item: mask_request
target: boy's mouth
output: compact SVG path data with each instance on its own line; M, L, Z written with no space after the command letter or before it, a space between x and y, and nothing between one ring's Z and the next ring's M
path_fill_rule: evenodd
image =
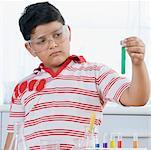
M60 55L61 51L58 51L51 53L50 56L55 56Z

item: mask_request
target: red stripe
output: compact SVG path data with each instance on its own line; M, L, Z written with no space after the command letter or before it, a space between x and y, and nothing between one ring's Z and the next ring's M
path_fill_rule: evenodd
M72 105L75 105L83 107L88 107L96 109L98 108L98 104L97 106L95 105L89 104L87 103L73 102L69 100L70 101L56 101L46 102L38 104L35 105L35 109L37 107L51 105L49 104L63 105L70 105L68 106ZM99 111L100 109L101 105L100 107L99 105Z
M24 104L26 105L33 99L39 95L51 94L62 93L66 93L71 94L69 93L84 95L94 97L99 97L99 94L95 91L86 90L77 88L65 87L59 87L57 88L49 88L37 93L37 92L29 96L24 100Z
M60 105L50 105L48 106L43 106L36 108L34 108L30 111L34 112L32 111L36 111L48 108L74 108L84 110L94 111L101 112L101 109L97 108L98 109L86 107L81 107L72 105L68 106L70 105L66 106ZM27 112L26 117L28 114Z
M51 93L63 92L64 91L66 93L70 92L69 93L73 91L73 92L76 91L77 93L81 93L81 92L85 93L89 93L96 96L97 95L98 97L98 93L95 91L88 90L84 89L77 88L65 87L57 87L55 88L49 88L45 89L42 91L40 92L43 93L47 93L48 91L48 94ZM35 93L31 95L31 97L35 95L35 94L38 95Z
M71 136L80 137L84 137L84 132L79 131L75 130L71 130L61 129L55 129L51 130L48 130L38 131L31 134L25 136L25 139L28 140L29 140L43 136L51 136L55 135L60 136Z
M14 101L13 102L14 104L19 105L20 105L20 98L19 97L17 98L13 98Z
M113 98L113 99L117 100L119 97L121 93L122 91L123 93L123 90L129 86L129 83L126 83L124 84L118 89Z
M80 94L94 97L98 97L99 96L97 92L85 90L74 89L68 90L64 89L63 91L62 89L58 91L43 91L43 93L53 94L56 93L67 93Z
M23 112L11 112L10 115L10 117L25 117L25 113Z
M14 129L14 125L8 125L7 128L7 130L9 130L13 131Z
M118 89L113 98L113 99L117 100L121 94L122 91L123 93L123 90L130 86L130 83L126 83L124 84Z
M81 66L78 68L70 66L66 68L67 70L72 71L100 71L100 69L105 65L99 66L95 65L93 66L89 66L87 67Z
M67 101L50 101L52 102L48 102L37 104L36 104L32 110L33 111L34 111L47 108L56 107L68 107L77 108L85 110L88 110L100 112L102 111L101 103L100 106L90 105L91 104L82 103Z
M26 93L26 89L23 93L19 93L18 97L14 99L13 97L14 103L15 104L16 104L20 105L21 103L22 96Z
M56 77L56 79L66 80L79 81L86 82L90 82L94 83L95 81L95 77L79 76L67 75L64 75ZM48 81L49 83L49 80Z
M100 75L97 80L96 81L96 82L98 85L101 84L102 81L110 74L112 74L116 72L114 70L110 70L106 72L105 71L102 75L101 73L101 77Z
M60 121L75 122L86 124L89 124L90 120L90 118L86 118L77 116L61 115L53 115L49 116L46 116L30 120L25 122L25 127L33 126L44 122ZM101 123L101 120L96 119L95 122L96 126L97 125Z
M116 77L118 78L114 78L108 83L103 92L103 96L105 97L112 86L112 84L113 86L115 82L121 79L120 77Z
M71 150L72 149L74 145L70 144L60 144L60 150ZM31 149L29 150L40 150L40 146L33 146L29 148Z

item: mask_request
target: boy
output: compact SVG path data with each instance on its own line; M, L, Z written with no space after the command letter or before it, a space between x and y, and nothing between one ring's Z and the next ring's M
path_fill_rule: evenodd
M35 57L37 56L42 62L38 68L33 71L35 72L24 79L15 87L12 99L10 114L10 119L8 127L8 134L5 146L5 150L9 147L13 134L13 130L15 122L22 122L24 125L24 135L28 149L36 150L40 148L43 140L48 140L52 145L54 141L60 141L60 149L70 149L74 146L75 142L74 143L75 138L83 138L84 134L85 126L88 126L91 114L95 111L96 115L95 126L100 125L102 121L100 117L104 107L108 101L115 102L125 106L142 106L146 104L149 98L150 88L149 83L149 79L144 59L145 47L142 41L136 37L129 37L124 40L124 44L132 61L132 81L130 82L125 78L121 77L113 70L102 64L91 63L87 62L82 56L70 55L70 46L71 32L69 26L65 25L65 21L59 10L49 3L47 2L43 2L30 5L25 10L19 21L20 29L24 38L27 42L25 44L26 49Z

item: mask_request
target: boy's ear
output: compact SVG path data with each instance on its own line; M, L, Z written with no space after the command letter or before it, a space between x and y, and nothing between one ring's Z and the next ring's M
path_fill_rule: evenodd
M36 57L37 56L33 49L32 48L30 44L31 43L26 42L25 44L25 48L29 51L32 56Z

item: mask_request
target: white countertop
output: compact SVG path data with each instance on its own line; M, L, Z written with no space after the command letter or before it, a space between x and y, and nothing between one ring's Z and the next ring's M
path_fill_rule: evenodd
M151 105L149 105L138 107L126 107L118 105L112 105L114 106L108 105L109 106L105 107L103 112L105 113L103 114L111 114L109 115L113 114L130 115L147 115L151 116Z
M10 108L10 105L8 104L3 104L5 105L0 105L0 112L9 112Z
M105 114L109 114L112 115L110 114L117 115L115 114L120 115L120 114L123 115L147 115L151 116L151 105L149 105L138 107L124 107L119 105L113 104L111 105L107 105L104 109L103 113ZM6 105L0 105L0 112L9 112L10 106L9 104L4 104Z

